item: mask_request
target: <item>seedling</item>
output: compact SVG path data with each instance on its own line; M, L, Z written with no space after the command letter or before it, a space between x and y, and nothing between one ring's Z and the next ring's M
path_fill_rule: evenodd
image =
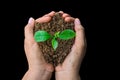
M39 30L35 32L34 37L35 41L38 42L42 42L46 41L51 38L52 38L52 39L51 43L54 50L56 50L57 46L58 48L58 43L57 38L59 38L63 40L67 40L71 39L75 37L75 32L74 31L70 29L65 29L67 30L63 30L61 33L60 31L55 33L54 35L51 35L47 32L43 30Z

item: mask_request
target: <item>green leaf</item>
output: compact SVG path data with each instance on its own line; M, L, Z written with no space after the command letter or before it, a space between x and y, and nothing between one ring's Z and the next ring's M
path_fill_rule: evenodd
M61 32L56 32L54 35L55 38L58 38L59 37L59 33Z
M58 46L58 42L54 37L52 40L52 46L55 51Z
M45 31L41 30L37 31L36 31L34 35L34 38L36 42L43 42L47 40L51 37L51 35Z
M70 29L67 29L63 31L59 34L59 38L65 40L67 40L75 37L75 32L74 31Z

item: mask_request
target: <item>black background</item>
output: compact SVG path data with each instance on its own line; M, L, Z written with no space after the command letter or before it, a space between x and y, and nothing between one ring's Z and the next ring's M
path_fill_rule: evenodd
M43 15L52 11L56 11L56 12L61 10L69 14L73 17L81 19L81 23L84 27L87 41L87 51L82 63L80 71L81 79L84 80L94 80L103 79L108 79L110 75L105 75L112 71L112 69L109 69L112 63L112 65L114 64L111 60L110 54L111 56L112 51L110 47L112 44L109 40L108 38L115 37L111 33L112 27L108 25L112 25L112 19L113 14L110 14L111 10L112 8L107 6L111 5L111 4L99 1L95 2L87 1L72 0L74 1L66 0L55 1L51 0L31 0L21 1L17 0L19 1L14 1L14 2L7 5L4 4L1 14L5 15L3 19L0 19L4 22L1 24L5 25L0 29L6 32L4 33L8 35L0 35L2 36L2 40L5 41L5 42L7 46L3 46L3 55L6 57L2 57L5 59L2 59L3 63L2 67L5 68L3 72L6 76L12 75L9 77L3 77L5 78L9 78L9 80L21 80L21 79L27 70L27 61L24 50L24 28L27 23L29 18L32 17L36 19L37 18L43 16ZM53 75L51 80L54 80L54 75ZM107 15L109 14L112 16ZM5 80L7 79L2 79Z

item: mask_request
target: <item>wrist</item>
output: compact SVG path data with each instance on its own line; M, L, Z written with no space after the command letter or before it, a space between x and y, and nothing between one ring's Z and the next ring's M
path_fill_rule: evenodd
M22 80L50 80L51 76L52 76L52 72L51 72L44 70L30 69L29 69L24 76Z
M56 80L80 80L80 76L78 72L70 71L60 71L55 73Z

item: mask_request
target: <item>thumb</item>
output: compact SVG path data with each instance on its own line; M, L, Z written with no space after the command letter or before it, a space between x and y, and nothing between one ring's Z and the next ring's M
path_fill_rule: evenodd
M75 42L72 48L70 53L65 60L64 64L73 65L76 67L78 67L78 64L79 66L84 56L84 53L86 45L85 46L86 43L85 42L84 29L81 24L78 18L77 19L76 18L74 22L75 26L75 31L76 33Z
M84 29L80 22L81 21L77 18L76 17L74 24L75 24L75 28L76 34L75 42L72 49L75 51L79 51L78 52L83 48L84 45L85 47L85 42Z
M33 18L29 18L28 24L25 26L25 38L31 40L33 39L33 31L35 20Z
M80 22L80 21L77 17L74 22L75 26L76 35L75 40L75 42L72 48L69 56L70 56L68 59L68 61L71 61L72 66L74 63L74 65L78 70L78 66L79 67L84 56L85 49L86 45L85 46L86 43L85 42L84 29Z

